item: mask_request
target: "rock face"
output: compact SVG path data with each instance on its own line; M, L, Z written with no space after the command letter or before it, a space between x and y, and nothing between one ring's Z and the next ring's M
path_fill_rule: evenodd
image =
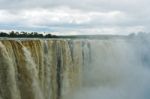
M138 72L139 68L148 67L150 63L150 55L148 54L150 46L144 45L146 41L134 40L126 40L122 39L116 40L83 40L55 39L51 39L43 40L45 39L37 40L38 39L32 40L29 39L25 40L11 39L13 40L7 39L9 40L0 40L0 99L74 99L72 94L83 88L103 88L108 87L114 88L119 85L120 87L127 80L130 86L130 78L135 75L136 75L134 69ZM96 99L103 98L100 96L94 98ZM78 97L77 99L83 99ZM143 80L138 80L139 82ZM123 97L119 99L124 99ZM148 41L147 44L150 44Z

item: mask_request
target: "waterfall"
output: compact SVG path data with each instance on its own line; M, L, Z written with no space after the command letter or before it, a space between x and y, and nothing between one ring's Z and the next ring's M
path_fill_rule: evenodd
M1 96L0 94L1 99L18 99L20 98L20 94L17 89L17 85L15 75L15 68L13 66L11 57L9 57L9 55L5 47L1 42L0 45L0 80L1 78L0 83L0 90Z
M0 92L0 97L3 99L61 99L65 97L71 93L75 90L81 85L81 80L80 82L81 77L82 60L82 42L80 41L60 40L1 40L0 43L0 59L1 57L0 64L0 85L1 83ZM70 47L69 42L72 42L72 46L73 48Z
M7 40L0 40L0 99L111 99L150 99L148 93L150 90L149 83L150 85L150 70L149 66L150 62L149 45L150 43L148 39L106 39L94 40L85 39L87 40L77 39L72 40L70 39L33 39L35 40L27 39L9 39Z

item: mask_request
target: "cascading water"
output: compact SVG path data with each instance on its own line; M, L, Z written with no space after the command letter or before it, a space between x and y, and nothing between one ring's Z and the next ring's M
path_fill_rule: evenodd
M73 39L75 40L65 39L59 39L43 40L45 39L37 40L24 39L22 40L17 39L13 40L1 40L0 43L0 99L149 99L150 97L148 92L150 91L150 71L149 66L150 62L149 47L150 42L146 39L111 39L91 40Z
M1 40L0 43L0 59L1 57L0 64L0 98L5 99L61 99L71 93L78 88L81 84L81 69L83 64L82 61L82 43L81 41L77 41L73 42L72 41L68 40ZM72 42L72 44L73 48L70 47L69 42Z

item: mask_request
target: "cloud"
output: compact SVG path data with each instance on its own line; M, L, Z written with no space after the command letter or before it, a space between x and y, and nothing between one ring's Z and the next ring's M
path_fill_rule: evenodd
M68 7L72 9L76 9L85 10L90 11L88 10L101 11L110 11L114 10L125 11L133 12L137 11L139 13L141 11L143 12L144 9L148 9L150 1L148 0L72 0L74 1L66 0L20 0L22 1L18 0L0 0L0 8L3 9L16 9L14 10L22 9L39 8L56 8L62 6Z
M110 33L117 33L121 30L123 33L127 32L131 32L136 29L139 30L144 30L149 33L150 22L149 24L150 18L147 16L150 16L149 11L150 7L148 5L150 1L146 0L113 0L81 0L72 1L68 0L54 0L21 0L23 1L15 0L12 1L8 0L0 0L0 22L1 30L4 30L10 28L10 29L23 30L48 31L52 32L50 31L56 32L61 31L68 32L72 32L80 33L81 30L84 34L84 32L88 32L86 31L87 29L89 33L93 31L93 34L96 31L101 33L101 32L109 34Z

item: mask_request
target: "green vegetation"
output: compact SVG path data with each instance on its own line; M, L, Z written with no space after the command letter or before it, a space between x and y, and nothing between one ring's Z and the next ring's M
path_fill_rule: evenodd
M53 35L49 33L50 34L43 34L36 32L29 32L31 33L27 32L18 32L12 31L8 33L2 32L0 32L0 37L15 38L60 38L64 39L62 38L81 39L123 39L130 38L128 39L132 38L131 39L135 38L139 38L150 37L150 33L141 32L137 33L131 33L128 35L112 35L114 34L110 35Z
M56 35L48 34L44 35L36 32L27 33L29 32L16 32L12 31L8 33L2 32L0 32L0 37L4 37L17 38L57 38L57 36Z
M37 32L29 32L31 33L27 32L18 32L12 31L8 33L2 32L0 32L0 37L15 38L60 38L64 39L64 38L79 39L107 39L122 38L126 38L126 36L118 35L66 35L62 36L58 35L46 34L45 35Z

